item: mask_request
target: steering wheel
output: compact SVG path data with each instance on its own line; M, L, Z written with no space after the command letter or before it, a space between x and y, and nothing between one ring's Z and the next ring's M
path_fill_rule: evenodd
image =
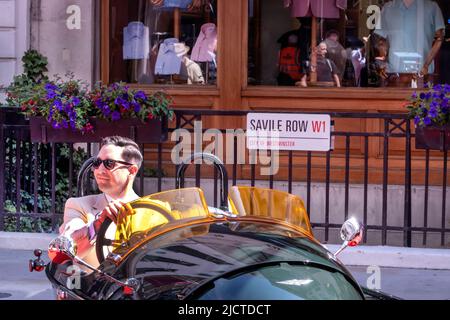
M108 238L106 236L107 232L110 227L114 227L115 225L112 220L108 217L103 221L101 225L96 238L96 252L97 258L100 264L104 262L105 259L112 250L112 246L114 239Z
M140 198L125 205L126 210L121 210L118 214L133 215L137 216L141 215L159 213L158 217L152 219L153 225L139 225L139 230L133 230L134 232L139 231L147 231L162 224L169 223L175 220L170 211L159 204L155 200L143 198ZM113 245L116 240L115 237L117 227L111 219L107 217L101 225L97 234L95 246L97 258L100 264L103 263L106 258L113 250ZM155 225L154 221L159 222ZM147 219L140 219L144 221Z

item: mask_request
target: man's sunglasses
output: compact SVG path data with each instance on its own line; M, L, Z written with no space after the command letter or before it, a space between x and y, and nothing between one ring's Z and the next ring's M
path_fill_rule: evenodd
M92 165L94 169L98 169L102 163L107 170L111 170L115 167L116 163L118 163L126 165L132 165L134 164L123 161L118 160L106 159L103 160L99 158L98 158L93 161Z

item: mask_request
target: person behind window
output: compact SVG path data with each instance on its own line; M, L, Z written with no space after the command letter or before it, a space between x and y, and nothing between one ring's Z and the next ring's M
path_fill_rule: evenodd
M351 46L351 61L353 66L354 72L355 84L358 88L362 86L361 75L363 70L366 66L365 46L364 45L363 41L359 40L354 41Z
M298 37L295 33L288 36L288 42L286 46L280 49L279 56L279 63L278 61L279 73L277 79L278 85L287 86L293 86L296 82L301 80L303 76L302 71L301 51L298 45Z
M380 28L375 29L374 33L386 40L389 46L388 61L388 68L387 72L397 77L389 77L390 85L412 85L411 80L417 76L421 77L434 72L434 65L433 61L443 42L445 25L442 13L437 3L430 0L393 0L384 4L381 14Z
M335 85L339 88L341 86L338 74L338 70L334 62L326 57L327 51L327 45L325 42L321 42L317 47L317 65L311 65L311 72L316 72L317 76L317 82L323 82L322 85L327 85L327 82L331 86Z
M326 57L335 63L337 69L336 70L338 76L341 84L344 76L347 58L347 54L345 48L340 44L339 39L339 33L335 30L329 30L326 35L326 39L324 41L327 46L327 52Z
M137 144L130 139L118 136L105 137L101 142L100 149L96 159L93 164L94 176L101 194L84 196L79 198L69 198L66 202L64 212L63 224L59 228L60 235L73 239L77 247L77 256L96 268L99 264L94 247L97 233L105 219L110 218L114 223L120 208L126 203L140 198L133 189L133 182L142 163L143 157Z

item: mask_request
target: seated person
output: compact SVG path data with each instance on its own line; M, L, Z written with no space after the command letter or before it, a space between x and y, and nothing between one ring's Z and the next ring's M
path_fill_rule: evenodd
M98 187L103 193L95 195L90 195L78 198L69 198L65 205L63 224L59 227L60 234L72 239L75 243L77 247L77 256L93 266L97 268L99 264L94 247L97 232L107 217L116 222L118 212L125 203L138 199L139 197L133 189L133 182L142 163L143 157L137 144L130 139L118 136L105 137L100 144L100 149L93 165L94 175Z

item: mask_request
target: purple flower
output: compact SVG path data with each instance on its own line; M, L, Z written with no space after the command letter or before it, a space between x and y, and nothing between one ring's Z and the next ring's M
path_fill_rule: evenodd
M425 99L425 93L421 92L423 93L420 93L420 99L423 100Z
M423 119L425 125L427 125L427 126L431 124L431 120L428 116Z
M142 91L137 91L134 96L135 99L138 100L136 99L145 100L146 98L146 96L144 92Z
M420 121L420 117L419 116L415 116L414 120L414 124L417 125L418 125Z
M126 109L129 109L130 106L128 101L120 97L117 97L115 100L115 104L118 106L122 106Z
M67 113L69 113L71 109L71 107L70 103L65 103L64 106L64 111Z
M429 116L429 117L434 118L436 118L438 115L438 111L436 107L430 107Z
M74 106L78 106L80 103L80 99L78 97L74 97L72 100L72 102Z
M63 106L61 101L59 100L55 100L54 102L54 106L56 107L58 111L62 111L63 110Z
M52 127L56 129L59 129L61 126L58 122L54 121L52 123Z
M114 111L111 116L111 118L113 121L117 121L120 120L120 113L118 111Z
M46 99L47 98L49 100L53 99L58 95L53 91L47 91Z
M102 112L106 118L107 117L111 114L111 111L108 105L105 105L102 110Z
M450 93L450 84L445 84L444 87L444 93L446 94Z
M45 89L48 91L53 91L58 89L59 88L55 85L51 83L47 83L45 86Z
M114 102L117 106L121 106L123 105L125 101L120 97L117 97Z
M412 96L410 97L413 99L417 99L417 92L413 92Z
M67 121L63 119L61 122L62 127L64 128L68 128L68 124Z
M137 114L141 109L141 107L139 103L134 102L133 104L132 102L134 109L134 110Z

